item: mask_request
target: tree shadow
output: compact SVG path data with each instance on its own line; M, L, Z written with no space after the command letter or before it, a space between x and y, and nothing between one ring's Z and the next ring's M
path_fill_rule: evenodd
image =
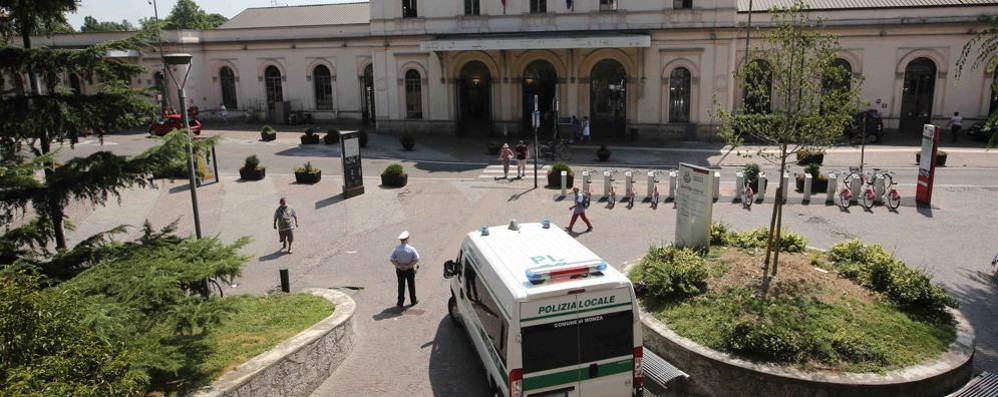
M523 196L537 189L532 187L528 189L519 193L514 194L509 197L507 201L508 202L516 201L520 199Z
M278 156L301 157L340 157L341 152L338 146L332 145L317 144L315 145L300 145L296 147L286 149L275 153Z

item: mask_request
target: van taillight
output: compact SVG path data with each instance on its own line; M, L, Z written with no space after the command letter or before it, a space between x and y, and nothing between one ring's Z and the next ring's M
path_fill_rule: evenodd
M512 369L509 374L509 393L510 397L523 397L522 380L522 369Z
M642 366L643 356L643 347L639 346L634 348L633 359L634 359L633 380L633 388L639 388L643 386L643 370Z

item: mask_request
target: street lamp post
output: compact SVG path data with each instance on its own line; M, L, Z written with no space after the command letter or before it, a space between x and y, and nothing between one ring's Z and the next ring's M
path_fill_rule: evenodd
M161 114L165 111L169 105L168 92L164 81L162 86L156 87L162 90L160 99L161 105ZM158 50L162 57L163 54L163 44L160 29L157 28ZM154 17L157 22L159 21L158 12L156 0L152 0L150 3L154 8ZM163 76L164 80L169 72L164 56L164 61L162 64Z
M175 76L170 68L167 69L173 82L177 85L182 123L189 139L188 144L188 172L192 203L196 237L201 240L202 236L198 205L197 188L195 174L195 168L193 142L193 135L190 129L190 124L186 101L185 86L190 72L191 54L181 53L177 54L167 54L163 55L164 63L173 66L183 65L187 67L182 81L178 82Z

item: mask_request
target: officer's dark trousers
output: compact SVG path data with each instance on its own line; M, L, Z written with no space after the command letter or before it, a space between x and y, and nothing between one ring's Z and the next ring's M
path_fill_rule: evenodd
M417 301L414 278L415 278L415 269L411 269L403 271L396 269L398 288L398 299L397 301L398 305L403 305L404 299L405 286L408 282L409 293L411 304Z

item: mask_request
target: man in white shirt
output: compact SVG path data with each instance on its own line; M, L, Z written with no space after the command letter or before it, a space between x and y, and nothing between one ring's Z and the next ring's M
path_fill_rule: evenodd
M414 280L417 268L417 264L420 258L418 253L414 247L408 245L409 231L403 231L398 237L400 241L399 245L395 247L389 258L390 262L395 266L398 286L398 293L397 306L403 308L405 287L406 283L408 284L409 293L411 305L415 306L418 302L416 296L415 285Z
M952 132L951 142L957 142L958 134L962 127L963 118L959 114L959 112L954 112L953 116L950 121L951 127L951 134Z

